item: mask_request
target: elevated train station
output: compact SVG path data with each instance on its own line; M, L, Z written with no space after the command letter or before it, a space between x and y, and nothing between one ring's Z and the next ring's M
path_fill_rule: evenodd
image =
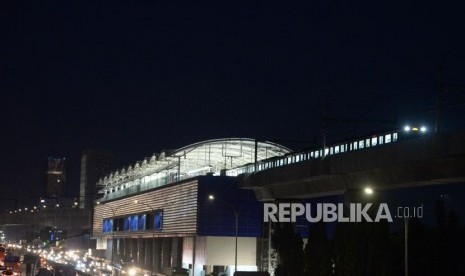
M161 272L168 267L181 267L193 270L195 275L206 273L228 271L231 276L236 267L241 270L257 270L257 256L258 240L262 235L261 223L262 207L255 197L252 191L239 189L236 177L226 176L227 170L287 154L291 152L288 148L269 142L257 142L253 139L212 139L175 150L163 152L142 160L112 173L99 182L104 197L98 201L94 212L92 237L97 240L97 249L116 265L123 260L141 269L146 273ZM215 200L209 200L209 196L214 196Z

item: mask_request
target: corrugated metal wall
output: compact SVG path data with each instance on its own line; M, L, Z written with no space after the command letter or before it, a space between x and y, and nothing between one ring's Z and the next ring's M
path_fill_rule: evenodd
M103 218L119 217L123 217L127 215L141 213L150 213L152 207L154 210L163 209L163 225L162 230L155 230L155 237L170 236L191 236L197 234L198 182L197 178L192 180L188 182L164 187L151 191L121 199L96 205L93 223L93 238L103 237L102 226ZM149 230L143 231L121 231L113 233L115 237L152 237L153 232ZM111 236L111 231L104 235ZM133 202L136 200L139 201L139 204Z

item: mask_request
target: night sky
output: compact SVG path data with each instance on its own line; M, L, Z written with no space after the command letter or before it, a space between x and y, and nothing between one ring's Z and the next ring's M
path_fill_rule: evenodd
M422 122L433 128L438 88L438 65L443 64L445 89L441 97L444 104L441 125L442 130L464 130L465 76L464 1L307 1L303 3L288 3L281 1L98 1L64 0L37 1L3 0L0 4L0 103L2 130L0 149L0 184L3 196L35 197L45 178L45 164L47 156L63 156L69 160L70 193L78 193L80 152L87 148L102 148L114 151L116 169L165 149L176 148L207 139L227 137L247 137L275 141L296 149L314 146L321 142L323 115L344 119L360 119L360 122L332 123L328 131L329 140L342 139L394 127L385 123L361 122L365 120L385 120L400 123Z

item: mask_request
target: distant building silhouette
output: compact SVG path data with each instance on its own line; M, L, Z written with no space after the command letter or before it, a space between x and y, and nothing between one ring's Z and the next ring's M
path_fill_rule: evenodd
M110 172L111 168L112 168L113 156L112 152L108 150L88 150L83 150L81 157L81 164L80 187L80 208L91 209L93 205L93 201L96 197L97 191L97 183L99 179L103 177Z
M46 197L55 198L64 197L66 193L66 183L67 177L66 175L67 163L65 158L58 157L49 157L47 161L46 182L46 186L45 195Z

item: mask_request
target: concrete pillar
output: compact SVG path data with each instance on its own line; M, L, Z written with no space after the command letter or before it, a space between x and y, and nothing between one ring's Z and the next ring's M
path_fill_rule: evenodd
M134 261L137 261L138 255L137 257L138 253L138 239L134 238L132 239L131 240L131 256Z
M145 267L149 268L150 266L151 254L150 249L151 251L151 246L150 239L144 239L144 262L143 260L144 267Z
M144 247L143 240L142 238L138 238L137 241L137 263L143 265L144 263Z
M129 238L126 238L122 239L124 242L124 250L122 256L127 257L131 256L130 255L130 240Z
M172 238L171 241L171 252L170 256L169 265L172 267L176 267L180 266L178 265L179 243L179 238Z
M162 269L170 266L171 256L171 238L162 238L162 242L161 261L161 265Z
M162 239L160 238L156 238L155 241L154 251L154 255L155 265L154 264L155 269L157 272L161 272L161 262L160 264L161 249Z

